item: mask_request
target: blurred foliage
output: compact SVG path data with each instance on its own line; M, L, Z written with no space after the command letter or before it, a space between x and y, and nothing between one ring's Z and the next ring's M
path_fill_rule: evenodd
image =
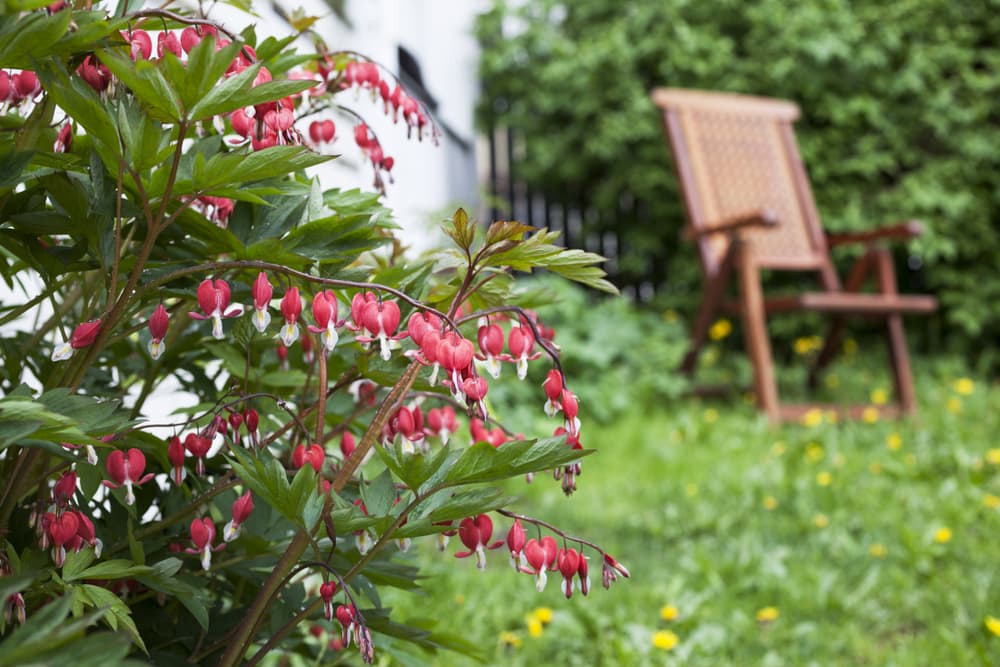
M600 225L620 235L623 274L649 275L655 257L667 255L667 295L693 297L701 293L691 246L676 241L684 216L657 113L648 96L656 86L702 88L794 99L804 110L797 131L824 223L829 230L868 228L910 217L926 222L926 235L910 244L901 282L904 289L934 291L941 299L945 325L962 336L949 336L947 342L968 347L969 340L998 337L1000 310L988 306L1000 299L1000 243L995 221L1000 213L1000 134L1000 7L997 2L803 0L794 4L779 0L642 0L625 4L609 0L498 2L478 19L477 32L484 49L481 66L484 93L478 119L483 126L506 125L523 134L526 148L515 169L532 189L553 199L582 192Z

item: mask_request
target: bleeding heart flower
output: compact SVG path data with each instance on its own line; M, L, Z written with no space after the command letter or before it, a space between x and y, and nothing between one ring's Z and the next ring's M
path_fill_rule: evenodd
M297 469L301 468L308 462L318 474L320 473L324 462L325 453L321 445L313 443L308 448L303 444L298 445L293 453L293 466Z
M320 587L320 594L324 604L324 615L327 620L332 620L334 615L334 610L332 600L338 588L337 582L333 581L326 581Z
M338 308L338 303L334 294L331 290L326 290L315 295L312 303L313 315L316 325L307 327L314 333L321 334L321 341L328 354L332 352L339 340L339 335L336 329L344 323L337 320Z
M573 589L573 578L577 575L582 555L575 550L571 549L562 549L558 552L557 561L557 567L563 577L562 590L567 599L571 598Z
M190 526L190 530L191 540L194 547L185 549L188 554L201 554L201 564L204 570L209 570L211 566L211 553L217 551L224 549L226 545L225 542L216 546L212 545L216 535L216 531L213 520L208 517L194 519Z
M280 306L285 323L280 332L280 337L285 347L290 347L297 339L299 335L299 331L297 321L301 314L302 306L302 301L297 287L292 287L285 294L282 299Z
M112 489L124 486L126 490L125 503L132 506L135 500L132 486L140 486L153 478L153 473L143 475L146 463L145 457L142 451L136 448L132 448L125 452L117 450L110 453L106 461L107 472L111 480L104 480L102 484Z
M499 540L491 544L489 543L493 530L492 520L485 514L481 514L476 517L463 519L460 524L458 533L461 541L469 551L456 552L455 557L460 558L476 555L478 569L482 570L486 568L485 550L498 548L503 545L503 541Z
M478 332L478 342L481 354L475 356L484 362L488 372L494 379L499 378L501 371L501 364L499 358L503 351L504 339L503 331L499 325L494 324L480 326Z
M511 552L510 557L511 564L515 569L519 569L524 566L525 562L523 551L526 543L526 533L519 519L515 519L514 523L508 533L506 539L506 543Z
M450 406L445 406L440 408L432 408L427 415L427 428L426 430L429 435L441 437L443 445L447 445L450 435L458 431L455 410Z
M86 322L78 325L74 330L69 341L57 346L53 351L51 357L52 361L61 361L70 358L75 350L81 349L92 345L99 333L101 324L101 319Z
M543 390L547 397L544 407L545 414L550 417L555 416L561 408L561 399L564 386L562 374L557 369L552 369L548 371L545 381L542 383Z
M511 329L508 339L508 344L511 354L503 357L505 361L515 362L517 366L517 372L518 378L522 380L526 377L528 360L536 360L540 356L539 352L531 353L535 340L534 336L530 328L526 326L514 326Z
M74 512L65 512L59 515L49 512L42 517L42 523L45 534L52 546L52 555L53 561L57 567L61 567L65 559L66 551L65 546L76 538L79 528L79 521Z
M243 313L242 306L238 304L230 309L231 293L228 283L221 279L216 279L213 284L212 279L205 279L199 286L197 293L198 302L204 314L189 312L190 317L199 320L211 319L213 323L213 337L220 340L224 338L222 319L237 317Z
M154 311L149 320L148 325L152 338L149 345L149 351L151 356L154 360L159 358L162 354L165 348L163 341L168 330L169 322L169 314L161 302Z
M196 466L196 474L200 476L205 474L206 469L205 464L205 459L212 446L212 438L199 436L197 433L191 433L186 436L184 443L185 449L193 456L197 459Z
M396 335L401 316L398 304L394 301L388 301L368 300L361 313L361 324L372 336L359 336L355 338L359 341L365 343L371 342L376 339L379 341L382 360L388 361L391 357L391 350L390 341L399 340L406 337L407 333Z
M246 521L254 508L251 493L248 489L245 493L237 498L232 507L232 519L224 526L223 537L225 542L231 542L239 537L242 523Z
M171 479L179 486L185 478L186 474L186 470L184 466L185 454L186 450L179 437L175 436L170 439L167 452L168 458L172 464Z
M350 431L346 431L342 434L339 447L345 461L352 455L356 448L356 441L354 436Z
M259 272L252 288L252 292L254 300L254 308L253 323L259 332L263 333L271 320L271 316L268 310L273 293L273 288L264 272Z

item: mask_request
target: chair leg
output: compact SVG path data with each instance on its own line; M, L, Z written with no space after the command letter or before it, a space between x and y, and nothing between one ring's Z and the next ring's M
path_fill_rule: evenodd
M683 360L680 367L681 372L690 377L694 374L699 354L706 341L708 331L722 300L732 267L732 252L731 248L727 252L714 276L708 280L704 297L699 307L692 330L690 347Z
M896 397L902 414L911 415L916 412L916 400L913 385L913 379L903 325L902 314L887 315L886 330L889 359L893 372ZM875 256L879 287L883 294L897 294L898 290L893 262L890 252L886 249L878 249Z
M780 422L780 408L771 349L767 331L765 306L758 268L750 255L748 247L741 244L739 261L741 301L745 342L754 371L754 387L758 406L765 411L772 423Z

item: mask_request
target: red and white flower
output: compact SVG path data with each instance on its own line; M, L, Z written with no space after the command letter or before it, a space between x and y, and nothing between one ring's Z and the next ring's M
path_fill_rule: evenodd
M223 533L223 538L226 543L231 542L238 538L240 534L242 525L250 515L254 508L251 492L248 489L244 494L238 497L232 506L232 520L225 525Z
M199 286L197 293L198 302L204 314L189 312L190 317L199 320L206 320L211 319L213 323L213 337L220 340L224 338L222 319L237 317L243 313L242 305L236 304L233 308L229 308L231 301L231 291L227 282L221 279L212 280L207 278Z
M476 517L463 519L458 530L459 538L468 550L455 553L456 558L464 558L475 554L477 562L477 568L483 570L486 566L486 557L485 550L499 548L504 542L500 540L490 543L493 531L492 521L488 515L482 513Z
M263 271L259 273L252 287L252 292L254 300L254 306L253 323L259 332L264 333L271 320L271 316L268 309L273 293L273 288L267 276Z
M336 328L344 324L337 320L338 310L338 303L334 293L330 290L318 292L314 297L312 304L313 315L316 325L310 325L308 330L321 335L321 342L327 353L332 352L339 340L339 335Z
M162 303L156 307L148 322L148 325L152 338L149 344L149 351L151 356L154 360L159 358L162 354L165 348L163 341L168 330L169 322L169 314Z
M99 333L102 320L99 319L79 324L74 330L70 338L70 340L59 345L53 350L51 357L51 361L60 361L65 360L71 357L75 350L81 349L92 345Z
M289 347L299 338L299 328L297 323L302 311L302 301L297 287L292 287L286 292L281 301L280 307L285 323L280 332L280 337L282 342L285 347Z
M135 500L132 486L141 486L153 478L154 473L144 474L146 462L143 452L136 448L132 448L125 452L117 450L110 453L106 461L106 468L111 480L104 480L102 485L114 489L125 486L126 492L125 501L127 505L132 505Z
M191 540L194 547L185 549L188 554L201 554L201 563L203 570L209 570L211 566L211 554L225 548L225 543L213 546L216 534L216 529L211 517L195 518L190 525Z

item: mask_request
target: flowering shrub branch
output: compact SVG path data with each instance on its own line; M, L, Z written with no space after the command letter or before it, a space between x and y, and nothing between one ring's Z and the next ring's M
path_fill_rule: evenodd
M342 114L338 94L363 90L416 139L438 136L430 114L376 63L353 51L295 54L287 40L257 40L252 31L235 34L203 14L189 15L168 5L114 16L98 5L78 9L57 0L0 18L0 233L0 273L9 285L24 284L23 302L0 312L0 323L11 327L0 377L0 596L7 612L1 625L2 647L37 661L61 660L99 644L104 665L115 665L132 652L154 660L254 664L273 649L314 659L310 645L290 638L312 616L341 625L340 647L353 643L371 663L384 633L427 647L468 648L439 631L433 644L384 616L373 584L408 586L416 573L392 556L423 537L443 550L453 536L464 546L454 555L487 567L487 552L508 545L516 572L531 574L542 588L548 570L561 572L565 595L588 590L586 549L602 558L605 585L628 572L597 545L505 508L515 501L494 484L551 469L567 495L575 490L582 457L580 407L562 372L553 331L521 304L513 272L543 269L610 292L597 256L560 247L554 233L508 221L482 228L460 209L443 227L456 246L423 260L403 263L394 249L389 213L377 193L324 189L304 171L333 158L324 152L338 140L334 118L356 120L353 141L371 163L380 193L391 180L393 160L357 111ZM544 411L557 422L551 437L526 439L491 415L485 396L508 363L520 379L543 372ZM494 539L493 516L514 519L506 539ZM177 410L166 379L197 403ZM64 625L74 631L50 645L41 640ZM177 633L168 644L151 641L164 626ZM524 523L551 534L527 540ZM265 640L258 635L265 627L280 627ZM458 436L464 418L470 437Z

